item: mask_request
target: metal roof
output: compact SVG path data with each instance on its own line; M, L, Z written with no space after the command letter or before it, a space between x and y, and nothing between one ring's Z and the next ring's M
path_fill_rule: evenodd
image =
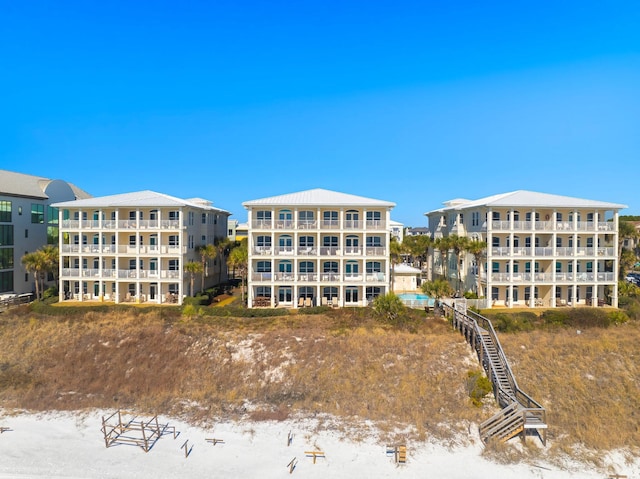
M371 206L393 208L396 203L375 199L369 198L318 188L287 194L243 202L242 204L245 208L259 206L330 206Z
M0 194L19 197L26 197L47 200L49 197L45 192L49 184L57 180L37 176L19 173L6 170L0 170ZM76 198L89 198L91 195L71 183L65 182L72 190Z
M61 208L107 208L130 207L191 207L209 210L214 210L226 214L231 214L224 210L200 203L205 201L199 199L195 202L148 190L133 192L65 202L56 203L53 206Z
M475 200L465 200L457 199L450 202L445 202L446 207L425 213L425 215L448 211L452 211L484 206L487 207L539 207L562 208L593 208L613 210L628 208L626 205L571 197L523 190L494 195Z

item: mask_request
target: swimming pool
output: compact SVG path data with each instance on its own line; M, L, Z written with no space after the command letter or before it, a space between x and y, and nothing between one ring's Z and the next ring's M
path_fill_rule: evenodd
M433 307L435 303L435 300L427 295L422 293L401 293L397 295L406 306L411 307L421 308L426 306Z

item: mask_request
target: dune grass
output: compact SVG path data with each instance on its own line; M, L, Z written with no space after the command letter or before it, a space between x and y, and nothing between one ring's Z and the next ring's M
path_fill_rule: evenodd
M441 319L420 314L409 330L376 323L369 310L338 310L312 315L301 314L259 318L201 317L186 318L151 309L114 310L109 312L81 312L60 316L40 315L23 308L0 316L0 401L4 408L23 408L36 411L93 408L124 408L146 413L175 415L194 423L209 424L222 417L277 421L297 414L340 418L326 425L352 435L367 422L374 422L385 439L405 438L420 439L433 438L453 444L459 441L477 440L477 425L498 410L490 395L476 407L468 394L469 373L480 369L476 357L460 335ZM639 323L631 322L611 328L590 328L578 334L575 329L540 330L499 335L520 387L548 409L549 448L508 446L490 449L503 457L574 454L578 444L586 451L607 451L640 443L635 407L640 403L638 354Z

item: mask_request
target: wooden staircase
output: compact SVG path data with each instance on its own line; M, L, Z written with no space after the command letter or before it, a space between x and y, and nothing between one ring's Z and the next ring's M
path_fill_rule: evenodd
M482 316L471 311L467 312L466 303L459 301L452 306L445 303L440 303L446 315L452 319L453 326L461 332L476 352L486 374L493 386L494 396L502 410L498 413L481 424L479 430L481 439L485 442L492 440L506 441L518 435L523 439L529 433L536 433L541 440L546 446L546 410L529 396L520 390L499 341L496 333L490 321Z

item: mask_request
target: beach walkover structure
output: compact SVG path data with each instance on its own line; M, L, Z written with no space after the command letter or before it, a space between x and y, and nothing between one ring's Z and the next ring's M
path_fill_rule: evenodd
M505 441L519 435L523 441L527 434L536 434L545 446L547 425L545 408L521 390L518 385L490 320L472 311L467 311L465 300L455 300L452 304L441 303L445 313L452 321L453 326L463 334L468 342L476 352L486 374L492 383L495 398L502 410L497 414L490 418L480 425L479 431L483 443L493 439Z

